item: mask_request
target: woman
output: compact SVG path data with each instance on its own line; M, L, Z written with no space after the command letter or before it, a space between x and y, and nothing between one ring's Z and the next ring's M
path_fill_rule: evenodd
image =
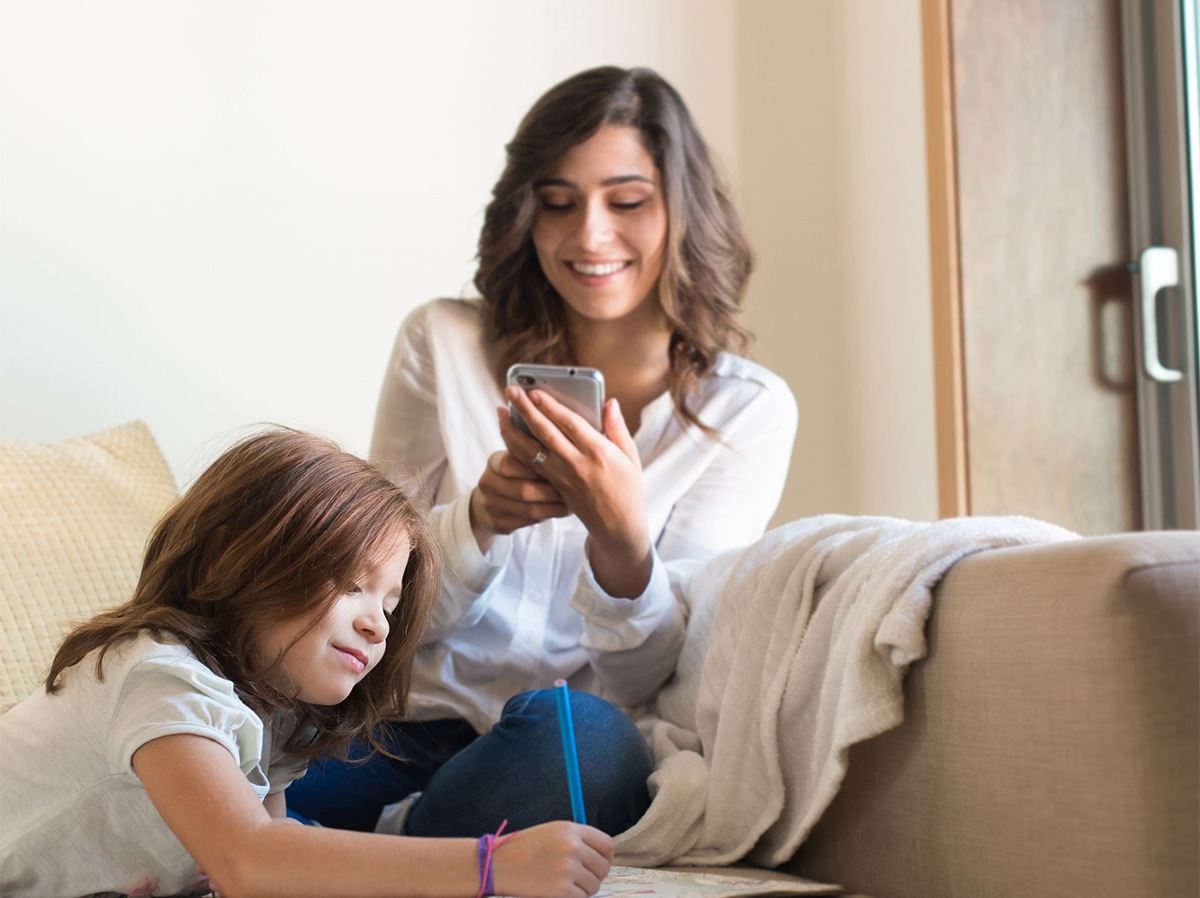
M379 828L425 836L490 832L506 817L518 826L571 816L553 700L545 689L558 677L570 680L588 822L612 834L632 826L648 805L649 752L623 711L650 701L674 669L688 619L681 589L691 571L718 551L751 542L762 534L782 491L796 427L795 400L779 377L736 355L748 336L737 316L751 260L740 224L678 93L652 70L605 67L583 72L550 89L527 114L507 150L507 164L484 216L475 282L483 299L435 301L414 311L401 328L380 397L371 456L386 469L415 471L430 500L445 554L443 591L414 674L414 721L392 727L388 743L411 763L402 767L381 756L357 766L327 764L288 791L291 807L334 826L372 828L383 804L401 802L379 818ZM504 387L507 367L517 361L597 367L607 385L602 434L546 394ZM505 400L530 424L533 439L514 427Z

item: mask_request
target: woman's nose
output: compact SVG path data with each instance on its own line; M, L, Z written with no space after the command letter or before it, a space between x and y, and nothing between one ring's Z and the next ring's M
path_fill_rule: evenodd
M581 244L588 249L599 248L612 238L612 222L610 212L602 203L588 202L582 207L578 231L578 238Z

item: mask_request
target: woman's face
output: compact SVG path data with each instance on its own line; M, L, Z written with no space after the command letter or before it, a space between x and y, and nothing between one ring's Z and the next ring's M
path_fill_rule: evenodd
M534 183L539 206L531 234L541 268L566 305L568 319L618 320L636 311L659 313L657 287L664 263L667 232L667 216L660 173L634 127L608 125L566 153L549 177Z

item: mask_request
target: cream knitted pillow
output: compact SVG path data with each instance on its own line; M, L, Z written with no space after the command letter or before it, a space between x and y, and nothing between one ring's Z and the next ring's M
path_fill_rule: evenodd
M145 544L153 526L177 494L176 483L146 424L135 422L111 430L58 443L39 443L0 437L0 702L23 699L43 680L56 649L70 625L131 597L140 571Z

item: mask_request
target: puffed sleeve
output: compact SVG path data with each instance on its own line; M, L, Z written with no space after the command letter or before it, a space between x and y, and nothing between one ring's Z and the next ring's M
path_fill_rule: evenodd
M262 720L235 694L233 684L192 657L162 656L148 658L133 665L129 671L110 723L108 768L116 775L134 774L132 758L139 747L155 739L170 735L191 734L210 739L226 747L261 800L269 791L269 782L262 765L264 740Z

